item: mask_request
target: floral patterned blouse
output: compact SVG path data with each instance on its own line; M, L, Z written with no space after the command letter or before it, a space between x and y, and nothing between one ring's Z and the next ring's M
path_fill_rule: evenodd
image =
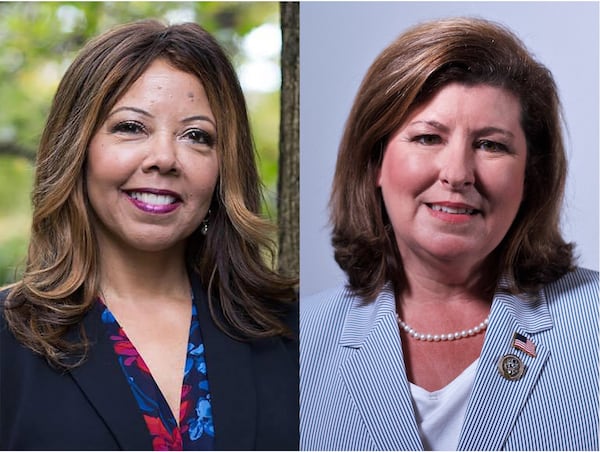
M143 359L128 338L108 308L103 304L102 321L105 325L121 368L138 405L152 439L153 451L180 450L212 450L214 446L214 429L212 416L211 403L204 352L196 306L192 302L192 316L182 390L178 425L164 397L158 387Z

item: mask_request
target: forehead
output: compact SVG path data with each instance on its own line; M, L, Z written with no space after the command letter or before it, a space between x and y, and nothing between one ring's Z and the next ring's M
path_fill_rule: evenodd
M440 88L427 99L416 105L410 110L405 121L404 126L419 117L428 116L434 116L438 119L443 119L447 121L452 121L459 118L468 120L476 123L493 121L501 123L507 126L521 127L521 103L517 96L510 91L504 88L487 84L477 84L473 85L458 83L449 83Z
M167 61L159 59L151 63L144 71L118 99L109 109L105 118L109 117L111 113L130 108L141 109L155 118L176 119L188 118L201 115L216 125L217 121L206 92L202 83L196 75L179 69L175 67Z
M122 97L134 95L143 95L149 93L154 93L163 91L172 92L185 92L185 96L192 97L198 94L206 95L203 83L196 75L177 68L167 61L163 59L158 59L153 61L125 92Z

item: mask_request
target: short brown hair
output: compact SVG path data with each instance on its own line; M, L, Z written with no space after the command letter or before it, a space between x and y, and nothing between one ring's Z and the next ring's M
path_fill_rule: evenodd
M89 142L115 104L156 59L162 58L178 69L196 76L202 83L216 121L216 148L219 161L219 178L210 209L210 227L205 237L197 230L189 240L186 259L190 268L196 271L209 294L209 304L215 320L227 333L240 339L251 339L288 333L281 317L295 297L295 281L278 275L264 259L266 249L275 254L271 224L260 217L261 187L256 165L245 100L236 74L226 54L214 38L199 25L191 23L167 26L157 21L145 20L115 27L87 43L66 72L57 90L38 150L33 195L32 233L24 276L11 290L5 315L11 329L20 341L58 367L74 361L68 358L76 349L85 352L87 344L69 344L64 339L65 332L79 322L95 300L99 290L98 251L91 223L92 213L86 196L84 170Z
M419 24L400 36L379 55L369 69L358 91L341 140L330 202L333 243L336 261L347 274L350 287L359 295L371 301L387 281L391 281L397 294L402 288L403 279L402 261L376 180L388 138L400 127L416 107L426 102L443 87L453 82L469 85L485 84L505 89L517 96L521 106L521 123L527 140L527 159L523 200L514 222L495 252L498 257L497 276L504 275L513 281L512 291L532 291L566 273L573 267L572 245L564 242L560 232L559 223L566 176L566 161L561 128L560 104L555 83L549 70L537 61L514 34L501 25L481 19L453 18Z

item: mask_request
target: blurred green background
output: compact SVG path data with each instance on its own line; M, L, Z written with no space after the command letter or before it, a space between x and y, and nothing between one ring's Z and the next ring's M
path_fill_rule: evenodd
M278 3L269 2L10 2L0 4L0 286L17 279L25 256L29 233L31 209L30 200L35 152L53 96L62 75L78 51L88 39L118 24L146 18L160 19L169 23L197 22L214 35L227 50L237 71L247 99L258 157L259 168L265 187L265 212L274 219L276 215L276 196L279 126L279 100L280 78L279 61L281 45Z

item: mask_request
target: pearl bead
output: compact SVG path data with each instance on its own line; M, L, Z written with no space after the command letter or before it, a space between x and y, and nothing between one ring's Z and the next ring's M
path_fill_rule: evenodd
M430 342L449 341L457 340L468 337L474 336L485 330L489 323L489 317L473 328L452 333L435 335L422 333L418 332L403 321L396 315L399 327L415 339L418 340Z

